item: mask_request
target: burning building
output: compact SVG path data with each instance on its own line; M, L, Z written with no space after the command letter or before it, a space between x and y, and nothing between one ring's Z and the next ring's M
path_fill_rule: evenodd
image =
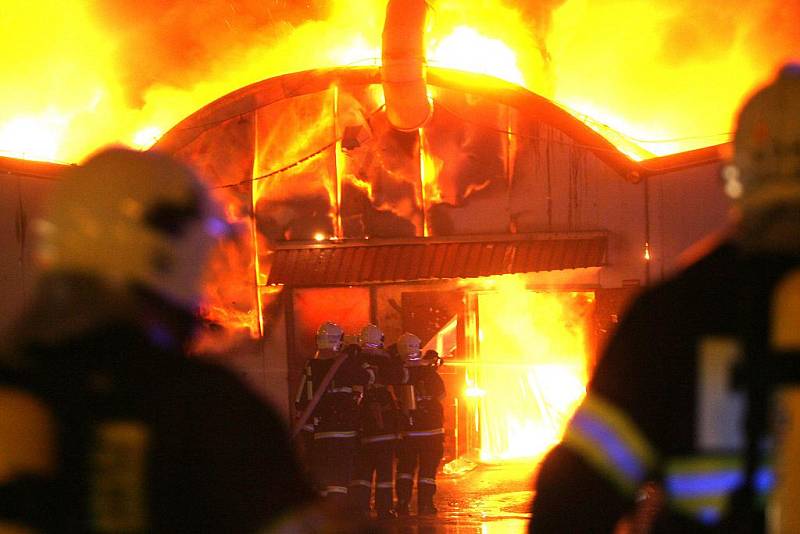
M239 242L220 255L213 269L206 312L210 328L203 347L235 346L235 364L263 387L287 413L303 361L313 352L313 331L324 320L335 320L352 333L368 322L380 324L390 342L404 331L413 331L447 358L449 449L451 456L470 451L485 461L537 455L558 439L563 422L580 399L599 347L630 294L674 268L680 251L725 220L726 205L717 180L718 158L716 147L636 164L599 134L552 103L514 85L483 76L430 68L426 84L433 103L430 117L422 128L403 131L392 125L379 68L343 68L286 74L239 90L199 110L164 136L154 147L187 161L204 175L242 229Z
M417 83L415 101L403 87L399 97L380 67L341 67L284 74L241 88L201 108L163 135L152 149L170 153L194 167L204 177L241 232L218 253L209 276L204 314L208 323L197 352L218 352L290 417L293 395L304 360L313 353L313 332L322 321L334 320L353 333L369 321L381 325L390 343L403 331L414 332L446 358L448 455L468 453L487 461L539 455L559 438L563 423L580 398L604 338L637 288L658 280L676 267L681 251L725 222L727 207L718 179L719 146L642 161L631 158L600 133L554 103L519 86L488 76L431 67ZM0 234L5 250L20 252L3 256L0 293L9 307L28 291L28 224L58 167L8 159L0 161L4 183L0 196L6 226ZM400 62L399 75L421 68Z

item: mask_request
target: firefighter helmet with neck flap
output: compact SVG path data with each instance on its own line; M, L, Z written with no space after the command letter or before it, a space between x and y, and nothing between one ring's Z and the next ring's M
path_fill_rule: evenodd
M38 238L36 256L42 273L66 272L87 275L100 280L109 287L126 291L138 286L180 307L192 309L198 304L202 291L202 279L208 258L216 241L230 229L203 185L191 170L166 155L111 147L91 157L83 164L69 170L52 195L46 214L37 226Z
M397 352L403 359L407 365L418 365L422 362L421 353L421 341L419 337L414 334L406 332L399 337L397 341Z
M343 329L335 323L328 321L321 324L316 333L316 345L319 350L325 350L340 351L343 345L344 335Z
M381 349L384 345L384 335L380 328L373 324L368 324L361 329L359 336L359 344L361 348L368 349Z
M741 217L741 237L747 247L777 252L797 252L800 248L800 64L785 65L773 81L759 90L745 102L738 116L734 141L733 165L726 167L723 174L728 194L737 201Z

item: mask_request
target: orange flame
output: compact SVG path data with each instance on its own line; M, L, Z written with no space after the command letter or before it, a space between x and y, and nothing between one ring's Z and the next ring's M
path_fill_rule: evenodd
M6 78L0 90L0 155L60 161L78 161L104 144L120 143L143 149L180 120L211 101L252 82L298 70L360 64L377 65L386 0L334 0L314 2L210 1L198 6L189 0L124 2L35 3L13 0L4 2L0 46ZM628 2L557 0L542 3L504 0L474 2L438 1L428 35L429 64L491 74L519 84L560 103L636 160L727 141L733 116L741 98L800 47L796 24L800 16L800 4L775 0L751 0L746 3L632 0ZM255 182L252 189L225 199L235 221L248 228L240 244L220 256L212 270L207 319L253 337L263 332L261 305L264 280L259 252L267 249L249 217L263 199L278 202L306 193L310 197L323 193L337 207L343 181L362 188L366 183L348 169L328 110L305 109L302 116L281 116L265 108L257 115L257 135L271 137L256 144L269 150L256 156L254 175L262 176L307 157L291 179L280 174ZM456 194L436 181L443 164L426 152L423 131L420 167L424 181L419 196L423 209L439 201L452 202ZM309 148L330 145L337 157L336 169L324 168L325 163L305 152ZM379 206L406 215L418 213L420 206L379 201ZM325 235L339 237L341 214L331 213L334 223ZM538 383L550 372L543 362L530 379ZM525 434L528 423L516 419L503 424ZM487 395L480 402L489 410L492 388L478 382ZM491 455L503 457L505 448L487 444ZM416 235L429 233L415 214ZM321 180L302 180L302 172L325 177ZM484 321L484 349L492 343ZM529 365L523 356L516 357L521 365ZM335 87L331 97L340 106Z
M257 268L252 222L248 215L248 208L236 192L228 189L216 189L215 193L218 201L225 206L225 217L237 231L233 239L223 241L213 255L206 271L204 302L200 310L206 325L192 348L196 353L211 352L219 353L237 345L243 341L255 339L261 335L263 330L258 291L269 291L277 288L263 288L264 282L256 277Z
M523 276L497 276L480 283L486 289L478 293L479 325L475 365L464 395L477 404L480 430L480 460L489 462L519 458L539 458L561 438L567 421L584 395L587 378L587 319L591 312L594 298L592 293L536 292L527 290Z
M513 49L498 39L491 39L480 34L476 29L466 26L458 26L452 33L433 45L433 49L428 58L430 64L491 75L521 85L525 85L523 74L517 64L517 59Z
M0 46L6 78L0 93L0 153L31 158L76 161L109 142L146 146L153 136L137 139L137 133L150 127L163 132L202 105L246 84L280 74L312 68L377 63L385 0L333 0L313 3L207 2L200 8L187 0L178 0L165 7L161 2L109 3L76 2L34 5L20 0L4 1L4 31L0 33ZM800 49L800 39L794 25L800 16L800 4L775 0L752 0L746 3L631 0L627 2L568 0L539 3L493 0L478 2L437 1L429 32L430 64L491 73L509 79L591 118L591 125L620 132L620 144L640 145L645 151L638 157L679 151L727 141L733 115L744 95ZM42 132L24 136L10 133L32 119L38 124L22 128ZM124 20L126 32L117 31Z
M424 203L426 207L437 203L441 203L443 199L439 181L437 179L443 165L442 161L431 154L425 149L424 136L424 130L421 130L420 137L422 143L421 158L422 158L420 172L421 179L422 183Z

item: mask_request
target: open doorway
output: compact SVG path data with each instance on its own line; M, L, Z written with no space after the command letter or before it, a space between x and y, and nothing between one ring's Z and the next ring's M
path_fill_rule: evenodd
M439 330L426 341L426 348L433 348L445 357L445 364L441 371L449 390L446 427L451 431L447 456L452 459L462 457L485 463L538 459L560 440L567 422L583 397L596 350L595 313L595 293L591 290L538 289L526 287L523 277L497 277L481 283L480 287L465 287L458 299L459 309L447 320L439 320Z

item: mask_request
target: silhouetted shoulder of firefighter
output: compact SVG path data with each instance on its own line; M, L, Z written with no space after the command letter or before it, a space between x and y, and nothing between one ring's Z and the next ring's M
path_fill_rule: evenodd
M349 385L354 386L358 385L363 386L367 385L371 379L371 375L366 371L363 360L357 345L350 345L342 351L345 359L335 377L336 383L342 385Z
M419 396L429 399L440 401L444 396L446 392L444 383L436 368L430 365L414 367L409 368L410 377L409 381L414 384Z
M197 501L209 508L209 524L202 527L204 531L229 531L231 524L243 525L242 531L254 529L303 502L310 502L314 497L302 475L288 439L288 431L282 419L232 373L208 362L191 360L176 388L165 395L183 400L186 405L174 404L165 399L167 408L165 424L186 424L185 441L174 453L173 460L179 464L181 454L189 454L183 465L191 474L189 478L195 481ZM175 532L182 528L177 523ZM177 486L172 491L181 491Z
M404 371L403 361L397 357L393 357L390 353L383 349L373 348L367 349L361 348L360 352L362 360L365 364L373 369L375 373L375 383L384 385L401 384L407 379L407 375Z
M151 478L146 486L152 509L152 526L155 532L200 531L251 532L288 509L313 499L293 456L285 428L279 416L232 373L218 365L198 358L187 358L180 351L161 347L145 327L120 319L114 319L85 330L65 329L57 339L49 332L28 336L16 347L26 363L18 372L28 390L37 394L53 412L60 428L61 470L54 485L79 488L83 486L87 442L86 434L103 421L135 421L150 437ZM53 501L46 508L52 522L60 528L84 521L74 515L81 508L74 499L57 498L53 489ZM33 309L25 316L35 323L52 314L51 310Z

